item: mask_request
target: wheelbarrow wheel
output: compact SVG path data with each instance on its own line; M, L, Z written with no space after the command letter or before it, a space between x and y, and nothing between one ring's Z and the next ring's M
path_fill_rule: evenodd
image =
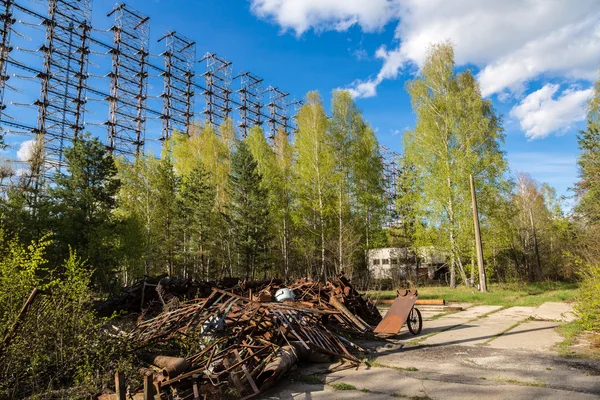
M407 325L410 332L414 335L415 335L419 334L422 330L423 323L422 320L421 312L417 309L413 307L410 312L408 316Z

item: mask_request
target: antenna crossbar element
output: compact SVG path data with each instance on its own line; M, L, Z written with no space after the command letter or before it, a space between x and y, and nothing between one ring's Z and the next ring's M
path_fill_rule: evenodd
M84 117L88 72L89 41L91 26L91 0L68 1L64 0L48 0L48 17L43 20L46 30L45 44L37 51L43 54L43 67L37 75L41 82L40 98L35 102L38 109L37 127L33 131L44 139L45 159L39 166L45 170L35 172L39 175L43 173L51 175L64 167L64 148L78 138L84 131Z
M167 140L175 130L190 135L190 128L194 115L196 46L194 42L178 34L174 31L166 33L158 42L165 41L165 50L162 54L164 58L164 70L161 74L163 78L163 92L160 96L163 100L163 111L161 117L163 124L163 131L161 139Z
M232 110L230 102L232 75L232 63L220 57L213 53L206 53L199 62L206 62L206 71L202 75L205 79L205 88L203 92L206 102L206 107L203 112L206 116L207 122L212 125L219 125L225 120L229 118Z
M137 156L143 153L145 139L146 107L148 78L149 37L149 18L123 4L117 4L107 16L114 16L115 23L111 29L113 36L113 46L109 51L112 56L112 69L109 75L111 81L109 94L106 99L109 105L109 116L105 124L108 130L107 147L114 155Z

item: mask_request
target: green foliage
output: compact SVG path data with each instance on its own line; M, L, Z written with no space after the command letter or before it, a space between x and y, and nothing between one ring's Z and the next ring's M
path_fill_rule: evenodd
M419 288L419 299L443 299L449 302L507 306L538 306L546 302L554 302L573 301L577 298L579 286L575 283L547 281L529 284L515 283L489 284L489 293L482 293L473 288L463 286L453 289L447 287L429 286ZM395 291L370 291L367 295L373 299L393 299L397 296Z
M596 263L587 264L579 263L578 274L581 280L580 292L577 301L576 309L582 325L585 329L591 330L600 331L600 263Z
M349 384L341 382L339 383L334 383L330 385L336 390L356 390L356 387L350 384Z
M64 387L81 386L89 393L111 378L111 373L118 363L127 363L120 352L125 344L106 334L103 321L97 318L91 308L92 297L90 268L73 250L63 264L60 275L57 271L48 271L45 279L35 277L45 263L43 252L48 242L41 242L24 249L15 243L11 244L11 251L4 260L2 266L3 276L7 265L16 263L24 270L22 283L29 288L35 286L46 291L39 294L17 329L11 332L9 345L1 349L3 362L0 366L0 398L22 398L37 392L47 392ZM18 314L18 310L28 294L21 291L18 285L0 287L0 294L3 305L20 305L3 311L3 324L12 323Z
M469 71L454 74L454 49L450 43L432 45L428 53L420 76L409 83L407 87L417 119L416 128L404 134L405 164L414 170L422 194L414 196L417 201L412 210L405 207L403 211L413 213L410 219L424 222L415 224L417 245L434 245L448 253L450 258L451 286L455 287L455 270L459 272L463 282L467 281L463 260L473 251L473 228L470 203L469 175L473 175L477 190L480 214L484 220L488 210L495 208L495 199L499 198L507 163L499 147L504 138L501 121L495 114L490 101L482 99L478 83Z
M196 166L186 175L182 178L178 200L178 216L179 230L182 237L178 250L177 261L181 269L179 273L183 276L203 276L209 279L209 266L208 259L217 254L219 250L215 248L215 242L210 239L216 237L220 219L215 207L216 198L214 189L209 183L209 177L201 162L197 162Z
M22 245L18 237L9 238L3 227L0 225L0 333L4 332L12 322L27 297L35 287L44 287L43 277L49 274L47 268L46 249L51 243L47 235L39 240L32 242L27 246Z
M309 92L306 97L306 102L300 109L298 113L298 130L296 134L295 149L294 183L297 195L297 202L293 217L296 224L300 226L303 232L297 239L297 245L304 249L309 267L307 272L322 277L327 276L328 272L326 262L326 241L333 229L333 224L331 220L335 207L335 186L336 182L334 152L330 141L327 135L327 117L320 97L317 92Z
M268 197L268 192L262 184L262 177L258 170L258 165L245 141L238 142L237 148L232 157L231 164L230 187L229 194L231 199L230 206L232 227L235 240L234 242L238 257L238 272L243 273L246 278L254 279L257 274L266 273L267 266L266 261L267 246L269 241L269 212L264 200Z
M93 281L106 289L110 285L117 266L115 257L117 225L112 213L116 205L116 196L120 183L116 176L117 170L114 160L99 140L86 134L76 140L71 148L65 150L66 172L56 173L54 186L50 188L49 194L53 205L52 213L53 227L55 231L57 248L54 252L55 262L68 256L70 246L92 265L97 266Z

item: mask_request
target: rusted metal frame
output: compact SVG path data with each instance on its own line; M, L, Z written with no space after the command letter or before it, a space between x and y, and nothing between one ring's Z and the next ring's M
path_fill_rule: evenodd
M305 321L302 324L289 310L288 312L290 316L298 325L298 326L302 333L304 333L306 337L307 336L310 341L318 345L322 345L323 344L318 338L318 337L311 335L310 329L308 328L305 329L303 325L307 325Z
M210 351L214 349L217 344L221 344L224 340L225 339L217 339L209 345L204 348L201 352L188 358L188 360L191 364L195 364L199 363L198 359L199 360Z
M347 350L345 346L341 343L337 337L337 336L332 333L326 328L322 328L329 334L333 341L337 343L338 347L342 349L342 350L349 358L350 359L356 362L360 362L357 358L351 355Z
M361 347L340 335L336 335L338 334L334 335L343 343L347 343L350 347L352 347L361 352L365 352L365 349Z
M337 345L329 338L330 334L328 331L327 334L326 334L320 330L318 326L315 326L312 331L314 335L315 335L321 339L326 345L321 347L328 348L337 348Z
M259 393L260 391L257 386L255 382L251 376L245 364L242 363L242 360L239 353L237 349L234 349L233 352L236 357L239 361L238 365L242 364L241 365L242 370L244 374L251 386L254 391L254 393Z
M229 296L234 297L245 302L254 302L246 297L243 297L235 294L231 292L222 289L216 288L212 289L220 293L223 293Z
M368 330L368 325L366 326L361 323L337 298L336 296L331 296L329 301L334 307L340 311L353 322L356 326L358 328L363 332Z
M219 373L219 375L225 372L228 372L235 368L241 364L253 358L258 354L267 349L266 347L263 349L258 351L252 355L241 360L227 368L223 371L224 372ZM239 352L238 351L235 347L234 349L230 351L237 352Z
M305 342L298 334L291 325L289 321L287 321L287 318L280 312L276 310L273 310L278 320L285 326L290 329L290 330L293 334L303 345L306 349L310 349L310 348Z

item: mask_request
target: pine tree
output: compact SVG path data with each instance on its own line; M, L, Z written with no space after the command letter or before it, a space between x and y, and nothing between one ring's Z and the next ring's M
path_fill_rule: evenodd
M157 241L160 245L154 249L154 260L162 270L170 276L176 274L175 268L176 264L176 249L178 245L178 229L180 225L178 221L179 214L177 208L177 193L179 189L180 179L175 174L173 163L169 155L165 154L161 159L154 162L150 171L150 185L154 194L154 201L157 207L157 211L154 216L155 231L157 235Z
M266 273L266 252L269 240L269 215L267 203L268 193L262 185L262 177L258 171L257 163L250 151L246 142L240 141L237 146L231 161L231 173L229 181L230 210L232 229L238 264L238 271L244 273L245 277L254 279L257 273Z
M56 254L57 260L65 260L69 253L69 246L84 258L88 260L88 264L94 268L94 282L105 287L110 284L117 262L114 258L115 253L117 225L112 213L116 206L116 194L120 185L114 160L99 140L87 134L77 139L71 148L65 150L66 173L60 172L55 175L55 186L50 189L50 196L54 203L54 210L57 244L59 248Z
M215 207L215 196L214 189L209 183L209 177L201 162L198 160L196 166L186 175L182 179L179 195L179 221L182 225L180 229L183 235L182 242L182 250L180 256L183 267L183 277L191 276L199 278L209 279L211 275L209 260L212 252L211 245L214 241L218 217Z

